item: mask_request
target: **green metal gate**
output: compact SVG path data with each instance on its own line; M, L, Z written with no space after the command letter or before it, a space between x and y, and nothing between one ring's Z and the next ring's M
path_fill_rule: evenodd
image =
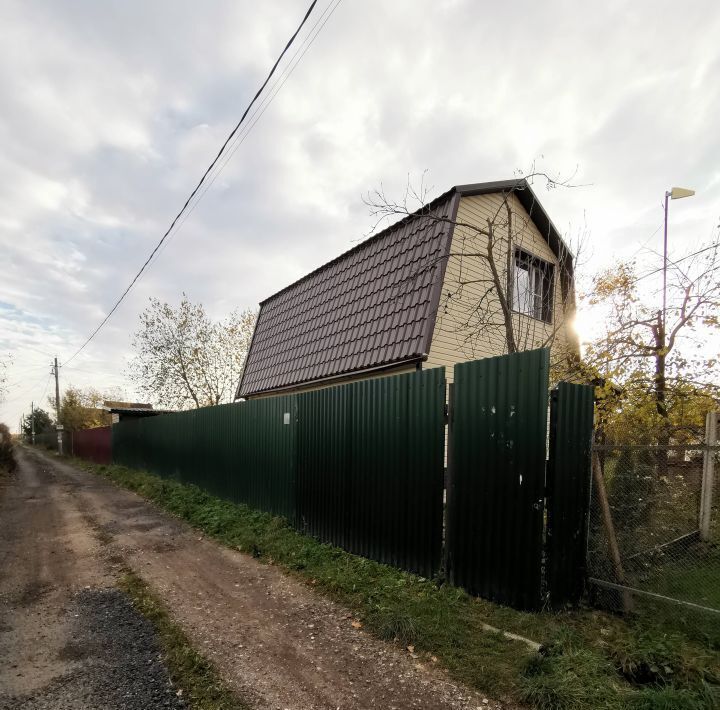
M537 609L542 601L542 557L549 365L549 350L543 349L475 361L456 365L450 435L451 467L449 472L447 565L451 581L473 593L494 601L520 608Z

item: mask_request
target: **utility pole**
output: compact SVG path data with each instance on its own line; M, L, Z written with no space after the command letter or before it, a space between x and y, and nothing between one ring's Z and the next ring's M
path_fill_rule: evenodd
M32 445L35 445L35 433L34 410L34 402L31 402L31 441Z
M56 356L54 359L54 366L53 370L55 377L55 394L56 416L57 439L58 445L58 452L61 456L63 454L62 431L62 426L60 423L60 405L59 382L59 370L57 358Z

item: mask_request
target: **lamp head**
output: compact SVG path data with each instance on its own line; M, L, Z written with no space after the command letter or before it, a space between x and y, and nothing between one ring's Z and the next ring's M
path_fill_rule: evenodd
M692 196L695 194L695 191L693 190L680 187L673 187L669 193L670 198L674 200Z

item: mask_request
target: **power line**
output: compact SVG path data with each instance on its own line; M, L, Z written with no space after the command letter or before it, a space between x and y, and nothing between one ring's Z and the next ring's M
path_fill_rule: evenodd
M23 368L20 370L15 370L11 364L10 369L13 377L23 376L34 372L47 367L46 363L41 365L35 365L27 368Z
M327 6L287 64L271 86L268 92L249 117L249 124L235 136L233 146L228 150L211 179L206 184L203 190L185 214L175 230L155 256L152 263L157 260L166 247L168 243L179 231L236 152L252 131L255 126L297 67L339 5L343 0L334 0L334 7L332 0ZM299 53L299 58L292 64ZM308 45L303 49L304 44ZM315 30L320 25L319 29Z
M629 258L631 260L635 258L639 253L645 249L647 245L662 228L664 224L661 222L658 226L642 243Z
M107 315L81 346L64 364L71 362L92 340L117 309L137 281L172 230L204 183L206 179L217 163L228 145L237 133L252 107L270 80L279 64L291 46L315 7L317 0L312 1L301 22L285 46L262 84L246 108L240 119L228 136L215 157L210 164L180 210L174 218L168 228L123 293L113 306Z
M13 381L5 385L6 390L22 388L23 386L27 387L26 380L21 380L17 381ZM47 367L47 364L42 366L43 369ZM42 369L39 366L36 370ZM23 374L21 373L15 373L18 374ZM42 374L41 377L42 379Z
M116 370L114 372L98 370L94 370L72 366L64 365L60 367L66 367L70 370L81 373L90 375L105 376L113 377L116 376L120 376L123 374Z

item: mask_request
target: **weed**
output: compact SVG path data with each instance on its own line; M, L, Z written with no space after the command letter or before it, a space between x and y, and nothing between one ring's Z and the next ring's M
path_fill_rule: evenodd
M717 674L717 669L713 672L709 664L712 660L712 655L686 643L684 638L678 634L665 632L660 629L640 628L614 638L608 645L608 654L617 669L623 676L636 685L676 685L689 688L705 680L720 684L720 678Z
M380 607L369 615L369 622L375 630L377 635L384 640L397 642L404 646L415 644L418 640L418 631L414 616L404 611L386 607Z

